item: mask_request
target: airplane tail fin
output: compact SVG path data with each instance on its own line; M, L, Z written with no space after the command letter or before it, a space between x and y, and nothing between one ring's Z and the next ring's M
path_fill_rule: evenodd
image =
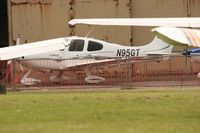
M148 55L170 55L172 51L173 47L174 46L167 43L160 39L156 36L152 42L144 46L144 48L143 48L145 53Z

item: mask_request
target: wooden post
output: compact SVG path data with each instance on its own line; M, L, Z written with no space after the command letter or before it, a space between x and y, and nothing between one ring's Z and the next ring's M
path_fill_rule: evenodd
M0 86L0 94L6 94L6 85L2 84Z

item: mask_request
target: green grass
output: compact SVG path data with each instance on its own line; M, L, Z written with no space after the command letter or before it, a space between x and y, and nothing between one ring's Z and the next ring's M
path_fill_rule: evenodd
M63 133L65 132L74 133L78 132L83 133L129 133L200 133L200 88L191 88L187 89L181 88L177 89L146 89L112 91L79 91L49 92L10 92L6 95L0 95L0 133Z

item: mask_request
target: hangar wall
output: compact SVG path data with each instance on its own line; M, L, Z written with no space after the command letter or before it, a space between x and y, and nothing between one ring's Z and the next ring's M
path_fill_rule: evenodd
M12 21L10 23L10 29L12 32L11 38L10 40L11 44L15 42L17 35L20 34L22 39L21 43L34 41L72 35L85 36L90 28L89 26L81 25L75 27L70 27L67 23L70 19L75 18L110 18L145 17L184 17L189 16L195 17L200 16L200 0L134 0L8 0L10 7L10 17ZM101 39L108 41L126 45L142 45L149 42L153 39L153 33L149 32L152 27L128 27L112 26L108 27L100 26L95 26L95 30L91 33L90 37Z

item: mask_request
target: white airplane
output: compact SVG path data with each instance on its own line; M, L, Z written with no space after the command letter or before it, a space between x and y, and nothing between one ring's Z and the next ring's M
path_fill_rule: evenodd
M162 57L162 55L170 54L172 50L173 46L160 39L156 36L152 42L144 46L132 47L111 43L96 39L84 37L71 37L59 38L50 40L42 41L21 45L8 47L0 49L0 60L9 60L13 59L17 60L20 64L36 69L43 71L59 71L58 75L54 75L50 77L50 81L59 82L67 79L63 74L64 71L70 68L82 66L86 66L86 74L85 81L89 83L99 83L106 80L104 79L106 78L91 74L88 66L92 64L101 64L109 62L114 63L119 59L122 60L130 59L133 63L135 58L146 59L152 55L158 55L158 57ZM154 22L154 25L148 25L148 23L141 25L152 26L169 26L165 21L173 20L172 24L180 26L176 23L179 22L187 22L182 19L189 21L187 23L183 23L181 26L186 27L198 27L196 21L200 22L200 18L190 18L192 19L184 18L169 18L162 22L157 19L127 19L121 23L118 19L110 22L119 22L118 26L119 25L126 25L133 26L134 20L140 21L138 25L147 21L148 20ZM25 85L33 85L41 81L37 79L28 78L30 72L29 70L21 80L21 83ZM69 22L71 24L77 24L77 22L81 22L77 19ZM108 23L106 19L102 20L108 25L113 25ZM154 30L158 32L158 29Z
M200 30L198 29L190 29L193 28L200 28L200 17L196 17L194 18L140 18L126 19L122 18L114 19L74 19L69 22L72 25L79 24L100 25L110 25L121 26L119 25L128 26L160 26L160 27L152 29L152 31L156 33L156 36L160 39L172 45L179 45L186 46L186 51L184 51L183 55L191 57L191 61L196 63L200 63ZM199 48L194 48L190 50L187 49L190 47L197 47ZM200 71L196 77L200 78ZM173 53L168 55L178 55Z
M66 37L61 40L66 42L62 44L67 44L64 49L58 50L51 52L46 52L44 53L25 56L20 56L20 58L16 59L21 65L39 70L46 71L59 71L58 75L54 75L50 77L50 80L54 82L60 82L67 79L67 77L63 76L63 72L68 69L81 66L86 66L86 75L85 81L89 83L97 83L101 82L105 80L105 78L95 75L91 75L91 74L87 67L89 65L100 63L106 63L110 62L114 64L118 59L123 60L129 58L141 57L146 58L151 55L159 54L164 54L171 53L173 46L170 45L161 40L156 37L154 39L152 42L144 46L134 47L124 46L117 44L107 42L91 38L77 37ZM28 78L30 71L21 79L21 83L25 85L33 85L42 81L32 78ZM49 44L50 42L55 40L48 40ZM7 57L2 56L2 58L7 59ZM42 42L34 42L39 44ZM11 55L8 56L14 57Z

